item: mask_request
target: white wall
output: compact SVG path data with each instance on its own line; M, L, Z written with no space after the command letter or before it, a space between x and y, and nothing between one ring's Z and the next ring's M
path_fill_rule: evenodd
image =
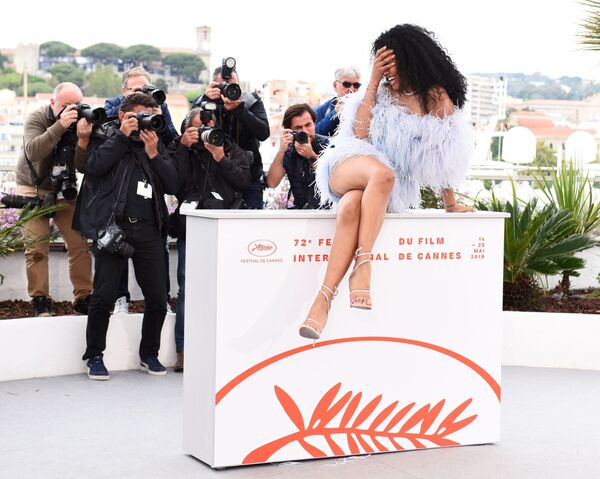
M84 353L86 344L85 339L87 316L63 316L43 318L25 318L9 320L0 320L0 381L81 373L86 372L85 362L81 358ZM141 334L142 314L131 314L111 317L107 338L107 348L104 354L105 365L111 371L139 369L139 358L138 351ZM176 359L174 339L174 329L175 315L168 312L162 331L159 358L165 367L172 367Z

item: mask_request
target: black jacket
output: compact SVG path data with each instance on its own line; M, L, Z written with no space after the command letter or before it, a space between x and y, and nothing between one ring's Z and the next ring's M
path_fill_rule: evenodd
M320 208L320 197L315 191L315 172L313 166L316 160L304 158L296 152L293 142L285 153L283 160L282 165L286 172L290 186L290 191L294 198L294 208L299 209L316 209ZM314 152L317 156L326 148L329 142L329 138L322 135L316 134L311 144Z
M263 102L257 94L253 93L247 93L242 96L242 102L238 107L230 111L225 110L222 104L219 104L216 116L217 124L244 150L252 152L254 158L250 170L252 182L262 177L263 171L262 159L259 150L260 142L269 138L270 132L267 114ZM212 101L207 96L203 96L194 103L194 107L199 106L202 101Z
M129 184L136 157L149 180L153 191L152 199L157 224L165 238L168 231L168 212L163 194L175 194L177 186L177 174L175 165L159 141L159 156L151 161L143 149L133 147L133 140L122 134L118 128L118 123L114 122L105 125L99 129L95 129L90 139L86 163L84 180L77 201L73 224L73 229L80 231L86 238L97 240L98 231L105 229L110 222L120 222L124 213Z
M251 183L250 168L253 158L251 152L243 150L233 142L229 141L225 149L226 155L220 162L216 162L205 148L188 148L180 143L180 136L170 144L168 151L177 168L177 191L175 195L180 206L184 201L197 201L200 208L211 209L215 208L230 209L241 199L241 193ZM171 237L185 238L185 221L180 216L178 207L171 220ZM213 190L222 197L223 202L214 206L206 202L207 198L214 199Z

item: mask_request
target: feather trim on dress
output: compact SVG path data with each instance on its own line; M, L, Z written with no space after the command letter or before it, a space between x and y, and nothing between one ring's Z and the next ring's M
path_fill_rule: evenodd
M342 161L359 156L372 156L394 170L396 178L388 206L388 212L401 212L408 208L420 208L420 186L429 186L435 189L450 188L456 189L464 180L474 148L472 132L462 110L455 108L454 113L443 118L431 114L419 115L397 103L385 87L380 87L372 113L368 139L359 139L354 136L355 119L358 109L364 98L364 91L347 95L340 113L340 124L337 132L319 158L316 170L316 187L323 203L330 201L337 203L340 198L329 189L329 178L334 168Z

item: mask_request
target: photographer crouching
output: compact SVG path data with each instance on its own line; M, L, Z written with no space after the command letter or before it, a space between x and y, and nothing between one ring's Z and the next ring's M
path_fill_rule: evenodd
M76 167L81 171L92 128L90 123L82 114L84 109L91 110L88 105L82 105L82 92L75 84L65 82L55 87L49 106L42 107L30 114L25 123L24 132L24 147L16 167L17 181L16 194L29 198L31 202L50 206L60 202L67 205L55 213L54 220L66 244L69 263L69 273L74 295L74 311L87 315L89 295L92 289L91 258L86 240L71 227L77 193L75 171ZM35 316L51 316L48 263L49 243L45 241L27 247L25 251L28 292L32 299L33 312ZM24 227L25 238L32 240L49 235L49 217L42 217L28 221ZM18 204L8 204L14 207L23 207Z
M171 236L178 238L178 261L177 274L179 290L176 312L175 337L177 356L176 372L183 372L185 285L185 217L180 214L180 209L238 209L244 206L242 193L251 181L250 167L253 161L252 152L243 150L224 134L223 130L214 127L214 113L217 104L205 100L200 107L194 108L188 113L183 125L183 134L171 143L169 150L176 163L178 178L178 190L176 194L179 204L178 208L171 218Z
M152 113L157 104L152 97L143 93L135 93L123 98L117 121L108 124L92 133L85 169L86 174L76 211L80 231L94 242L95 269L93 293L90 301L86 334L87 346L83 359L87 361L88 375L91 379L102 380L109 379L109 374L103 362L103 353L111 310L116 298L119 279L131 256L136 277L145 299L142 335L139 351L141 368L152 375L166 375L166 370L159 361L160 335L166 312L165 265L163 259L163 244L168 228L168 213L163 195L176 193L177 182L176 169L156 134L165 127L164 116Z

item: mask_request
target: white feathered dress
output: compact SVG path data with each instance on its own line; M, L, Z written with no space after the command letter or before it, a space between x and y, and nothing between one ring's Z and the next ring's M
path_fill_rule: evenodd
M343 160L358 156L371 155L395 171L396 178L388 206L388 212L401 212L409 208L420 208L420 186L429 186L435 189L450 188L456 189L464 179L474 147L472 132L463 111L455 107L454 113L441 119L433 114L418 115L397 103L386 87L379 87L373 109L368 138L359 140L354 134L354 120L359 107L364 98L364 92L358 92L347 96L340 114L340 125L328 148L319 157L316 170L316 184L323 203L331 201L335 204L341 199L329 189L329 178L335 166Z

